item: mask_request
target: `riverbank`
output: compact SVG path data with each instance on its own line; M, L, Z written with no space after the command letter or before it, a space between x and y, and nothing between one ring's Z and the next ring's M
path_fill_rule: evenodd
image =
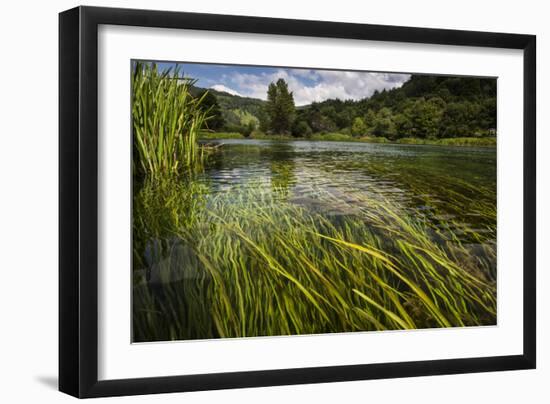
M314 134L309 137L295 137L288 135L269 135L258 133L254 133L247 139L276 140L290 141L297 140L330 141L377 143L402 144L428 145L486 147L496 147L496 137L464 137L437 139L426 139L410 137L401 138L393 141L383 137L367 136L359 137L338 133ZM239 133L233 132L202 132L198 139L245 139L246 137Z

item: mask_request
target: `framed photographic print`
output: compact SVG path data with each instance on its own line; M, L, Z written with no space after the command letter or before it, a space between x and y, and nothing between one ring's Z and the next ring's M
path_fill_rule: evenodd
M60 377L60 390L79 398L535 368L535 79L536 41L533 35L508 34L173 12L80 7L60 13Z

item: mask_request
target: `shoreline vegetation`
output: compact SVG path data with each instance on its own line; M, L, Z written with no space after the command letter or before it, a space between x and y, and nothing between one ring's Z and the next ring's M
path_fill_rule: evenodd
M212 117L206 124L207 132L219 133L216 138L238 138L238 133L244 138L289 140L298 139L336 141L355 141L375 143L419 144L459 146L496 146L496 81L492 79L457 77L412 75L403 85L389 90L375 91L371 96L358 100L329 99L297 107L287 82L282 79L270 83L265 100L251 98L212 89L191 88L197 97L206 94L205 105L209 106ZM202 137L211 138L217 136L206 132Z
M448 209L459 212L465 209L482 225L473 227L441 212L436 222L425 216L423 204L413 211L372 191L354 195L353 201L312 184L311 195L315 202L353 213L337 218L293 201L288 180L279 179L266 188L252 182L215 188L206 180L199 180L216 157L217 149L199 142L199 138L220 137L223 129L210 132L217 119L217 107L206 93L193 94L194 80L180 78L178 69L161 71L152 63L135 63L132 77L133 169L133 313L132 318L134 341L156 341L424 328L496 325L496 209L493 186L479 187L447 175L439 175L435 190L412 176L407 190L413 197L434 194L443 194ZM289 137L295 111L286 84L278 82L270 85L268 97L272 102L266 110L273 129ZM319 135L300 124L307 138L315 140L349 140L348 135L329 132ZM245 129L251 138L277 139L277 135L255 132L257 122L244 112L240 115L249 119ZM439 104L410 104L412 120L418 111L428 114ZM382 175L383 165L369 168L370 176ZM455 138L444 141L471 144L471 140ZM227 130L226 138L238 136ZM336 174L327 169L326 178ZM421 140L401 140L415 144Z
M259 132L253 132L247 137L240 133L236 132L208 132L202 131L198 136L198 140L231 139L251 139L262 140L285 141L328 141L351 142L398 144L423 145L458 146L465 147L469 146L474 147L496 147L496 137L463 137L436 139L426 139L410 137L405 137L393 140L384 137L364 136L357 137L349 135L338 133L315 134L307 137L297 137L290 135L269 135Z
M136 157L133 161L133 172L139 176L167 176L176 174L182 171L194 171L199 170L204 166L206 148L198 144L197 139L208 118L208 111L200 107L205 97L192 97L189 92L190 87L195 83L190 79L175 80L179 75L179 70L176 66L173 72L159 72L157 66L146 63L136 62L132 78L132 122L134 142L134 149Z

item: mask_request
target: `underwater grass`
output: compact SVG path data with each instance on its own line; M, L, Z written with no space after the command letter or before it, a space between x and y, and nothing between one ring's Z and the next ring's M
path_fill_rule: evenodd
M208 118L208 111L200 107L206 93L201 97L194 97L190 94L189 90L196 81L186 78L182 78L178 67L160 72L156 64L135 62L132 77L132 118L134 142L134 170L147 175L168 175L184 171L195 170L203 166L205 155L205 149L197 144L197 139L200 132Z
M351 206L321 189L311 189L326 206L336 205L349 213L335 219L292 202L284 187L267 190L252 183L233 187L228 190L211 190L206 182L168 182L148 182L136 193L134 204L143 221L134 224L134 234L143 235L143 242L134 243L134 304L133 309L134 341L144 341L301 334L484 325L496 324L496 275L492 269L496 258L496 247L488 242L481 250L464 241L464 234L455 234L457 228L454 223L435 225L420 214L415 214L384 199L357 193ZM494 234L477 234L475 229L463 228L469 238L489 240ZM477 208L489 217L497 213L481 203Z

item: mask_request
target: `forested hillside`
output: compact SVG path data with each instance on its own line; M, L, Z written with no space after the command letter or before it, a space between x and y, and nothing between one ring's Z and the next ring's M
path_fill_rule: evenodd
M214 118L208 123L209 128L213 130L218 130L222 129L229 132L238 132L247 135L253 130L259 128L260 121L265 113L266 102L259 99L238 96L208 88L208 93L215 97L208 97L205 101L205 106L213 106L213 114ZM207 89L196 88L192 89L195 94L201 94Z
M295 136L309 136L316 133L341 133L358 137L371 136L383 137L393 140L405 137L428 139L463 137L483 137L496 135L496 79L414 75L400 87L387 91L376 92L370 97L358 101L333 99L297 108L289 112L290 126L284 130L270 124L269 103L258 99L241 97L210 89L209 91L215 98L214 102L219 106L219 114L224 122L210 129L239 132L247 136L253 131L260 131L267 134L291 134Z

